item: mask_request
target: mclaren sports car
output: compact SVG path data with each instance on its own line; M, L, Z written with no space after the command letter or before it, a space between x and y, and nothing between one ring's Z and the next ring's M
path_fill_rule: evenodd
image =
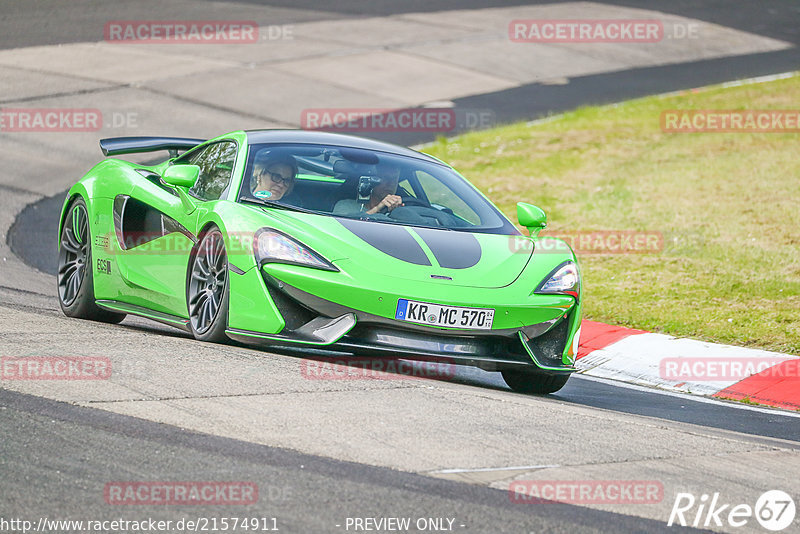
M212 342L234 341L269 347L311 347L345 355L444 362L500 372L513 391L550 394L562 388L572 372L579 339L582 295L580 274L575 255L565 241L538 235L546 224L545 212L530 203L517 203L517 226L450 165L423 153L378 141L331 133L289 130L236 131L213 139L142 137L102 139L100 144L105 157L69 190L60 218L57 280L60 305L66 316L116 323L130 313L186 330L197 339ZM169 155L142 164L126 161L123 155L164 151Z

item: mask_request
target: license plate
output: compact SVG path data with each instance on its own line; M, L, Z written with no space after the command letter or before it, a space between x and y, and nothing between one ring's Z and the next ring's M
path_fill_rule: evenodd
M399 299L397 304L395 319L427 325L469 329L491 329L493 321L494 309L449 306L403 299Z

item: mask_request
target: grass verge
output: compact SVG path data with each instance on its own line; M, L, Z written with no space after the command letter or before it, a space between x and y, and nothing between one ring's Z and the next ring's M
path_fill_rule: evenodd
M579 254L584 280L585 318L681 336L800 355L800 133L663 133L659 122L663 110L688 109L743 110L797 110L800 99L800 74L786 79L731 87L720 86L666 96L645 98L609 106L587 107L543 121L509 125L439 141L424 150L452 164L516 221L516 201L529 201L547 211L550 233L632 230L663 235L663 251L646 254Z

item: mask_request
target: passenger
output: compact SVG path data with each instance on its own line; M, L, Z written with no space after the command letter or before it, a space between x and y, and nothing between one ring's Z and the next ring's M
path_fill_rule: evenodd
M251 190L254 197L266 200L279 200L289 194L293 188L298 170L294 158L287 155L269 155L261 159L257 158L253 170L251 181Z

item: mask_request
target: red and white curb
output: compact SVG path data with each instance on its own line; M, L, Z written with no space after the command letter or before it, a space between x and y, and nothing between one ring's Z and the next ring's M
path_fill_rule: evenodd
M800 357L768 351L705 342L621 327L586 320L582 322L576 366L580 374L619 381L671 391L738 400L749 400L761 404L794 410L800 409Z

